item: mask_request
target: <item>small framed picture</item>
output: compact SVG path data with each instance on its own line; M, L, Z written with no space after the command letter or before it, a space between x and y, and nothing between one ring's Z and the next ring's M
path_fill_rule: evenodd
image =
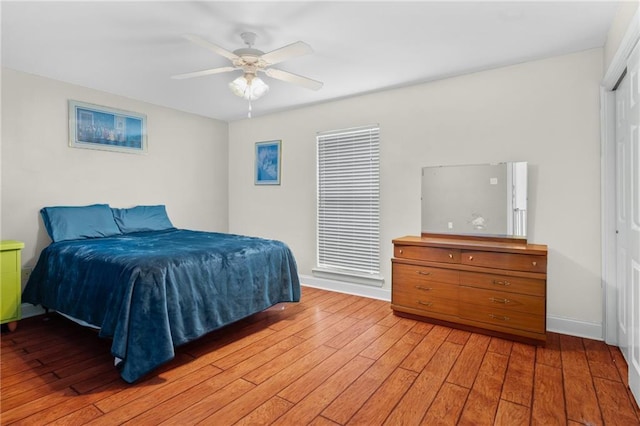
M272 141L256 142L255 161L255 185L280 185L281 142L280 139Z
M134 153L147 153L146 115L75 101L69 99L69 147L83 148Z

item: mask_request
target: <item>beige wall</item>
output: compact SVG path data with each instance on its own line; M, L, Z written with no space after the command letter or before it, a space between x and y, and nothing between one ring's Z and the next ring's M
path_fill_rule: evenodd
M628 0L620 3L616 14L609 30L606 43L604 47L604 71L606 71L611 64L613 58L634 16L637 12L640 4L640 0Z
M527 161L529 165L529 242L549 245L548 314L552 317L581 321L599 327L602 319L601 297L599 83L602 78L603 49L593 50L347 99L229 124L229 231L276 238L288 243L296 256L301 275L310 275L316 261L315 223L316 219L316 132L379 123L381 131L381 247L384 288L390 289L392 238L420 233L420 170L423 166L515 161ZM282 139L282 185L269 187L254 185L253 166L255 141Z
M39 252L49 243L39 215L40 207L54 205L83 205L93 203L107 203L117 207L127 207L140 204L166 204L169 216L177 227L193 229L227 231L228 127L227 123L140 102L114 95L6 69L2 69L1 222L1 239L24 240L23 263L33 265ZM68 147L68 108L66 102L70 99L147 114L148 138L148 154L142 155L72 148Z

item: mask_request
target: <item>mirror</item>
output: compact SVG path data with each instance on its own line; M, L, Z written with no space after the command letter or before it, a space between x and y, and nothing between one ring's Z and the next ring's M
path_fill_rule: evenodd
M422 168L421 217L421 233L493 236L515 238L526 238L527 216L527 162L509 162L507 163L426 167Z

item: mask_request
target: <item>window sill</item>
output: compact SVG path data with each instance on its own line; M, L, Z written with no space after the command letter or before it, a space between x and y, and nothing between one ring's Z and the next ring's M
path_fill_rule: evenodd
M382 287L384 283L384 277L379 275L367 275L321 268L312 268L312 275L319 278L323 278L332 279L338 281L344 281L349 283L360 284L377 287Z

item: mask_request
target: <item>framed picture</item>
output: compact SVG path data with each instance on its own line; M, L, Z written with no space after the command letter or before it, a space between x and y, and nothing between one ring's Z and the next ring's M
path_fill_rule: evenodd
M69 147L136 153L147 153L146 115L75 101L69 99Z
M255 161L255 185L280 185L281 140L273 140L275 141L256 142Z

